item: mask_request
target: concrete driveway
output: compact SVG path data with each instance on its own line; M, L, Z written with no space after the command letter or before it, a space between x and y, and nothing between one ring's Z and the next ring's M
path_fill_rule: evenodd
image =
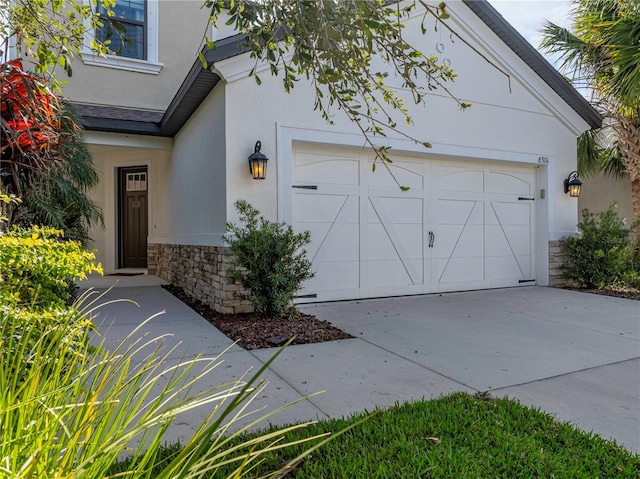
M454 382L458 388L489 392L494 396L507 396L554 414L558 419L569 421L588 431L593 431L606 438L613 438L633 450L640 451L640 302L543 287L519 288L318 305L304 309L349 332L371 349L368 358L390 355L419 368L426 374L433 373ZM412 381L407 377L407 384L424 382L420 375ZM294 350L284 354L294 356Z
M270 410L320 390L327 391L302 402L270 419L272 423L284 424L296 421L345 416L357 411L392 405L396 402L435 397L456 391L489 392L494 396L507 396L540 408L583 429L617 441L633 451L640 452L640 302L543 287L528 287L509 289L308 305L299 308L330 322L353 335L354 339L318 344L292 346L286 349L264 376L271 382L255 404ZM125 288L111 290L108 296L135 299L141 307L122 302L104 308L96 319L108 347L116 345L141 320L162 309L167 312L146 326L147 335L173 334L163 341L170 347L178 345L171 355L175 360L201 353L212 357L231 347L224 355L225 365L203 383L204 387L238 378L249 368L258 368L275 352L271 350L243 351L148 277L129 281ZM184 441L206 413L193 412L172 426L172 438Z

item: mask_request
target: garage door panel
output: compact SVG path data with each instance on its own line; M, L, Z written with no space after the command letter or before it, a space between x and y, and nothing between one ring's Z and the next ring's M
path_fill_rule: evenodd
M297 232L309 231L311 236L311 242L305 246L307 252L307 256L310 260L314 261L317 255L318 251L329 231L331 225L327 223L313 223L301 222L295 224L294 230Z
M451 166L440 164L438 168L437 182L438 190L443 191L448 190L453 191L476 192L484 192L484 172L483 168L471 168L467 166Z
M308 280L305 284L305 290L314 293L329 289L335 290L346 289L354 289L356 290L360 288L360 275L359 260L353 261L327 261L314 264L315 277Z
M508 225L504 227L498 226L491 226L487 227L487 254L491 255L504 254L510 252L517 255L524 254L530 254L531 250L531 230L529 226L520 226L516 225L512 226Z
M490 211L489 209L488 222L490 224L501 224L505 225L509 224L522 225L531 225L531 206L527 203L517 203L493 202L492 200Z
M520 255L516 256L512 255L504 255L502 256L489 256L487 259L487 268L489 279L507 279L512 278L515 284L520 279L530 278L531 274L531 255Z
M368 257L369 260L381 260L398 259L399 255L398 250L402 251L403 258L412 259L423 259L422 225L394 225L397 234L402 245L400 249L390 238L382 224L371 224L367 226L366 233L368 236L368 248L369 252Z
M485 189L486 192L497 193L522 194L528 195L532 193L533 189L532 180L532 174L528 171L490 171L487 175L487 183Z
M358 185L360 182L360 160L356 157L346 157L327 155L303 154L296 155L296 164L294 174L294 180L300 182L306 182L314 184Z
M386 223L399 224L397 223L423 224L423 198L399 198L372 196L370 198L371 209L369 208L367 216L369 223L381 223L384 219Z
M340 214L340 222L359 222L359 206L357 197L351 197L347 195L311 194L301 194L299 193L294 195L295 206L293 210L293 223L306 222L333 223Z
M519 197L529 198L535 190L535 172L530 168L474 162L452 162L396 159L392 167L399 183L410 187L409 192L401 192L396 183L380 164L376 173L370 172L371 156L363 152L353 156L342 153L302 155L293 172L294 186L314 186L318 189L292 189L293 219L296 230L310 230L313 242L307 248L317 275L305 284L305 293L317 295L312 301L420 293L436 291L453 291L517 285L533 279L535 260L533 253L534 202L520 201Z
M440 258L436 259L436 276L439 283L463 283L467 281L485 281L485 263L483 257L463 257L461 258Z
M311 250L309 250L309 256L314 262L325 261L350 261L348 260L359 261L359 225L355 224L338 224L332 226L327 232L326 236L316 236L310 245L318 244L315 254L311 256Z
M374 260L368 262L368 272L367 285L371 288L387 287L407 285L422 285L422 278L412 278L411 270L417 271L422 269L422 260L407 260L403 261L397 260Z
M443 225L466 225L464 224L479 225L484 224L484 218L482 204L476 200L467 200L455 199L453 200L439 200L437 204L438 209L437 212L438 224Z
M484 256L484 239L482 233L483 229L482 225L470 225L465 227L462 225L440 225L435 232L435 236L433 252L433 256L438 258L461 257Z
M379 162L376 165L376 170L372 171L373 161L368 162L365 168L368 176L367 183L372 186L383 187L388 187L398 189L398 184L409 187L411 189L422 189L424 186L424 164L421 162L412 162L393 160L393 164L387 164L393 176L388 173L385 166Z

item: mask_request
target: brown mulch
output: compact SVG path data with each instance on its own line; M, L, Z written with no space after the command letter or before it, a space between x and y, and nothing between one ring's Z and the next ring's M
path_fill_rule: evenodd
M576 291L588 293L622 298L636 300L640 300L640 290L638 289L627 287L618 287L616 288L601 288L597 289L579 288L568 288Z
M352 336L337 328L327 321L321 320L312 315L296 312L278 318L264 319L258 319L252 314L224 314L216 312L210 307L186 294L183 289L172 285L168 285L163 287L198 313L228 337L247 350L277 347L282 345L291 338L296 336L292 344L302 344L317 343L352 338Z

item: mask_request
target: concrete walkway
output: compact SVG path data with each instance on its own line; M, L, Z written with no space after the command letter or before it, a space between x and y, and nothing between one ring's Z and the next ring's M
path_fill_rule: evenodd
M392 405L396 402L436 397L456 391L488 391L494 396L507 396L540 408L583 429L613 439L633 451L640 452L640 302L542 287L520 288L308 305L300 309L330 322L353 335L354 339L318 344L290 346L263 376L270 382L255 404L268 411L317 391L326 391L277 414L270 421L279 425L304 420L346 416L354 412ZM106 298L129 298L140 304L116 303L102 308L95 320L108 348L114 348L140 321L162 310L166 312L144 327L149 338L172 334L162 340L167 347L175 347L167 362L202 354L213 357L226 350L223 364L201 382L204 388L239 378L249 369L257 370L275 351L271 349L247 351L233 345L229 339L161 287L156 277L135 276L131 277L91 279L81 287L95 286L99 291L118 278L120 287L109 291ZM183 441L191 435L207 411L196 411L173 424L170 439Z

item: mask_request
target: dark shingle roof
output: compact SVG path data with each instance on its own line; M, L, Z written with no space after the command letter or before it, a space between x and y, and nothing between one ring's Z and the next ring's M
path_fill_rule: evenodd
M113 132L172 137L178 132L220 80L220 77L208 69L204 69L200 60L196 59L185 79L165 112L131 109L126 108L72 103L82 118L84 128L88 130ZM205 57L206 62L210 65L218 61L241 54L246 51L242 44L243 35L236 35L216 42L216 50L204 48L202 52Z
M83 119L84 128L88 130L117 132L172 137L178 132L220 80L219 76L202 66L200 60L196 59L185 79L165 112L149 111L73 103ZM475 14L570 106L593 128L599 128L602 124L602 118L583 96L529 43L485 0L463 0L464 4ZM236 35L216 42L216 50L211 50L206 47L202 50L208 65L249 51L243 43L244 35Z

